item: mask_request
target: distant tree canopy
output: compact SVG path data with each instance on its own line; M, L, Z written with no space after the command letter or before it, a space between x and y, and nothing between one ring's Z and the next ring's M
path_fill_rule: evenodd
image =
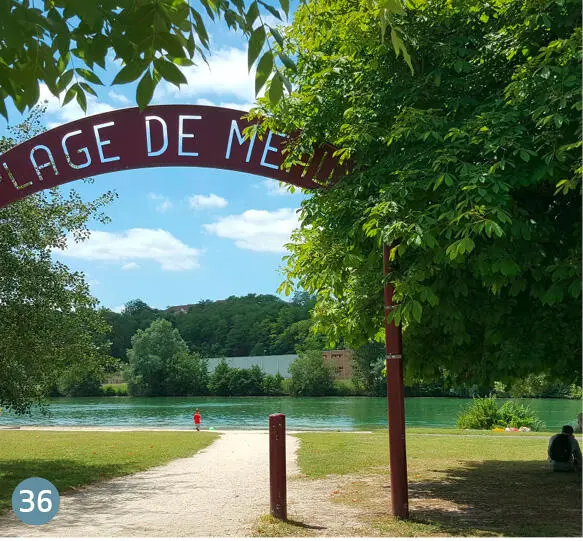
M169 312L151 308L141 300L129 301L120 315L105 309L101 311L112 329L108 337L112 344L111 356L127 361L126 351L130 346L132 337L138 329L146 329L154 320L162 317L170 321L179 332L190 350L195 351L204 357L222 357L291 354L307 345L313 348L324 348L324 338L311 333L311 311L315 302L315 298L302 292L297 292L289 303L275 296L250 294L244 297L232 297L219 301L202 301L190 307L187 313Z
M451 2L435 0L407 3L408 11L394 15L394 22L414 49L410 52L414 73L377 39L380 25L374 3L357 0L310 0L300 6L284 37L284 51L296 59L297 70L286 70L295 91L276 106L263 99L256 116L268 119L263 126L297 135L287 156L292 162L315 142L326 140L338 147L337 155L353 159L354 171L332 189L318 191L301 203L301 226L292 237L283 290L292 290L294 284L319 296L315 311L318 328L332 339L344 338L352 348L383 337L382 245L391 245L391 280L395 285L397 309L391 315L403 326L406 372L424 378L437 378L444 371L461 382L490 383L542 372L581 382L581 4L579 0L510 0Z
M171 322L161 319L153 321L145 330L139 329L131 340L132 347L128 352L128 358L129 364L126 370L129 391L131 395L152 396L170 396L203 394L207 393L208 373L206 362L197 353L191 352L177 330L173 328Z

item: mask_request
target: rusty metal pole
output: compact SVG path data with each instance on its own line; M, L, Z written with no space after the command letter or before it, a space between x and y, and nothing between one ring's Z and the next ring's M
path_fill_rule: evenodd
M285 414L271 414L269 417L269 454L270 476L270 511L272 516L283 521L287 520L287 502L286 475Z
M392 512L394 516L405 519L409 517L405 430L404 394L401 328L396 326L394 322L388 322L388 315L394 307L393 302L393 285L385 280L384 287L385 321L386 359L389 435L390 477ZM385 245L383 253L384 271L385 279L390 272L389 257L389 246Z

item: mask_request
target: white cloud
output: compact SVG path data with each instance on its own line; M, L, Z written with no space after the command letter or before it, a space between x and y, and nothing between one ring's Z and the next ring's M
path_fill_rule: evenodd
M288 186L277 181L269 179L262 180L262 185L266 188L269 196L286 196L291 194L288 190Z
M134 260L154 261L160 264L162 270L175 271L188 270L200 267L198 260L201 250L190 247L163 229L151 229L135 228L123 232L113 233L98 231L91 231L91 235L87 241L76 243L69 235L68 240L68 247L64 250L54 250L59 255L74 258L93 261L105 261L120 264L130 263Z
M200 195L201 194L194 195L189 198L189 203L192 209L222 208L228 206L228 201L222 197L216 195L212 193L208 196Z
M125 308L125 305L119 305L121 306L112 307L110 310L117 313L121 313Z
M164 212L168 210L173 207L173 204L169 198L165 196L158 194L152 193L148 193L148 197L152 200L161 202L156 207L156 211L160 212Z
M125 264L120 268L123 270L131 270L139 268L139 266L137 263L133 262L128 262L130 263Z
M87 113L83 112L75 99L62 107L60 99L52 95L46 84L40 84L40 92L39 103L46 102L47 110L47 114L53 119L47 123L49 129L82 118L113 110L115 108L109 104L100 101L94 96L87 94ZM64 94L60 97L63 98Z
M233 215L220 218L212 224L206 224L202 226L209 232L220 237L234 240L236 245L240 248L258 252L274 252L279 253L285 251L283 245L288 242L292 232L298 225L298 218L295 209L283 208L275 211L258 210L250 209L239 215Z
M209 65L202 62L194 66L180 68L189 83L178 88L164 80L158 85L155 95L156 100L169 97L179 98L192 97L198 97L202 95L229 96L230 105L236 104L238 109L243 104L251 104L255 97L254 88L255 68L248 72L247 50L232 48L220 49L208 57Z
M128 105L132 103L131 100L124 95L114 91L115 90L111 90L110 92L109 90L108 96L113 100L123 105Z
M164 212L169 209L173 207L173 203L168 199L165 199L161 204L156 207L156 210L160 212Z

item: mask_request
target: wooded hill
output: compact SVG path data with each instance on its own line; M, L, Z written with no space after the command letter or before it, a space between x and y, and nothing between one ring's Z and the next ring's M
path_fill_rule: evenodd
M290 303L272 295L249 294L243 297L232 296L224 300L215 301L203 300L190 306L186 313L155 309L140 300L130 300L120 314L102 308L103 316L112 327L108 337L111 342L111 356L127 361L126 352L131 346L131 338L138 329L145 329L155 320L161 318L167 319L177 328L191 350L205 357L221 357L290 354L295 353L297 346L323 350L324 344L323 338L310 335L311 320L310 311L315 303L314 297L302 292L294 295Z

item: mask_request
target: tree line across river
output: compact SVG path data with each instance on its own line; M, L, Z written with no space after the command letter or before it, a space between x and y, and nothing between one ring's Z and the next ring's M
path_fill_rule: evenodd
M327 345L326 337L313 332L311 313L315 303L314 296L299 292L288 302L272 295L250 295L217 301L202 301L180 310L161 310L152 308L140 300L129 301L120 314L103 308L100 312L111 327L108 337L112 361L108 367L76 368L65 372L53 390L53 396L97 396L101 395L164 396L201 395L245 396L290 394L296 396L351 395L386 396L386 378L384 374L384 344L369 343L353 352L352 380L334 380L333 370L322 358L322 351ZM576 398L581 396L581 387L549 378L546 374L535 374L506 385L496 381L493 385L471 385L457 382L444 370L440 370L440 377L429 379L406 377L406 395L411 396L446 396L467 397L495 393L502 397L537 397ZM224 360L211 372L206 359L213 357L280 355L296 353L298 357L289 368L290 378L267 374L256 364L248 369L230 367Z

